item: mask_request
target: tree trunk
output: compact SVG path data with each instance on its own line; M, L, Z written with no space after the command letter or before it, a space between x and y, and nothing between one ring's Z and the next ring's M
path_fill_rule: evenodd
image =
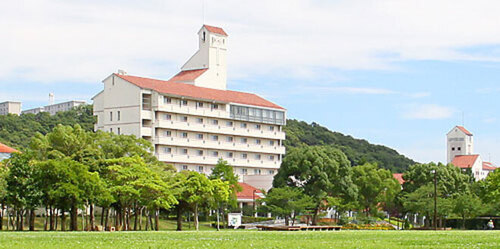
M59 217L58 219L59 215L59 210L55 208L54 211L54 215L55 223L54 221L55 225L54 230L57 230L58 229L58 225Z
M30 213L29 216L30 217L29 222L29 229L30 231L34 231L35 229L35 209L31 209L29 213Z
M24 229L24 211L22 210L20 210L19 214L19 218L20 217L18 226L19 226L18 230L21 231L25 230Z
M94 208L94 204L90 204L90 231L94 231L95 229L95 219Z
M194 225L197 232L199 229L199 225L198 212L199 214L198 209L198 204L195 204L194 211Z
M55 226L54 221L54 215L55 217L54 210L55 212L54 208L51 207L53 206L49 206L49 229L50 231L54 231L55 229L54 224Z
M315 208L312 219L312 224L313 226L317 225L317 218L319 211L319 205Z
M78 217L77 210L78 210L75 203L73 203L70 210L70 230L73 231L77 231L78 229L77 219Z
M465 224L466 220L465 215L462 216L463 220L462 225L462 229L465 230Z
M286 215L285 218L285 225L288 226L289 226L289 216Z
M106 209L103 207L102 206L101 212L101 216L100 225L103 226L104 226L104 217Z
M47 231L48 230L49 220L49 211L47 205L45 208L44 227L44 231Z
M61 209L61 231L66 231L66 217L65 210L63 209Z
M0 203L0 230L3 230L3 226L4 210L4 205L3 203L4 202Z
M86 207L84 204L84 206L81 213L82 219L82 231L85 231L86 229L86 222L85 224L86 220L85 216L86 212Z
M105 211L105 216L104 225L106 231L108 229L109 221L108 223L109 219L110 209L109 207L105 209L106 213Z
M177 208L177 229L175 230L179 231L182 231L182 209L179 205Z
M139 211L140 211L139 216L139 230L142 230L142 218L143 214L142 216L143 208L142 206Z
M145 229L147 232L150 226L149 221L149 217L148 219L149 215L149 209L146 209L145 216L146 214L146 225Z
M136 231L137 231L138 225L138 212L139 214L137 205L136 203L134 210L134 226L133 230Z
M156 209L155 214L155 231L159 231L159 211L160 213L159 209Z

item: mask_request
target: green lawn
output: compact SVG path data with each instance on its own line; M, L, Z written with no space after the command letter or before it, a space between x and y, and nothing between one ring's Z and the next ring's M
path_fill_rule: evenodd
M352 231L330 232L271 232L238 230L240 231L204 231L196 232L192 231L180 232L165 231L159 232L117 232L113 233L103 232L99 233L79 232L0 232L0 248L133 248L500 248L500 231L448 231L444 232L424 231Z

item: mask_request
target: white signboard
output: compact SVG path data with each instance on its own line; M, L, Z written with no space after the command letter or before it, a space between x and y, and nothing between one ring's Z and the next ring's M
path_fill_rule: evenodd
M235 229L241 226L242 220L242 214L240 213L229 213L228 216L228 226L230 227L234 227Z

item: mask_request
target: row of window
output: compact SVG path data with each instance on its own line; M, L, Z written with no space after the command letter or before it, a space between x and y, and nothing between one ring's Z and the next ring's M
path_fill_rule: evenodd
M209 140L214 141L220 141L219 137L221 137L218 135L207 135ZM177 133L178 135L177 136L181 138L189 138L189 133L187 132L179 132ZM195 138L199 140L203 140L206 138L205 134L199 133L195 133ZM249 139L245 137L241 137L240 139L239 137L239 143L243 144L247 144L249 143ZM235 138L232 136L225 136L225 141L231 143L235 141ZM163 132L163 136L166 137L172 137L172 131L168 130L164 131ZM259 139L251 139L255 145L261 145L263 140ZM269 146L273 146L275 145L275 141L273 140L267 140L267 142Z
M194 102L194 107L199 108L209 108L213 110L216 110L220 108L219 104L205 102L197 101L190 101L183 99L178 99L166 96L163 96L163 103L166 104L177 104L180 106L187 106L191 105L189 104Z
M116 120L119 121L121 120L121 111L117 111L116 114ZM113 121L113 111L110 111L109 114L109 120L112 121Z
M183 155L188 155L190 151L194 151L194 155L199 156L205 156L208 152L208 156L217 157L234 158L235 154L239 154L240 159L249 159L249 154L247 153L237 153L228 151L222 152L217 151L213 150L214 151L208 151L196 149L178 148L176 153ZM166 154L172 154L173 152L173 148L171 147L163 147L163 152ZM253 159L258 160L262 160L263 156L260 154L253 154ZM276 159L275 155L269 155L265 156L268 160L273 161Z
M216 126L220 123L218 119L209 119L209 121L206 121L206 119L199 117L193 118L195 117L182 116L178 116L177 120L181 122L189 122L190 120L196 122L194 123L203 124L211 124ZM172 114L163 114L162 116L163 120L172 120ZM238 124L240 128L246 129L250 126L248 125L250 124L242 122ZM234 122L232 121L225 121L225 126L228 127L234 127ZM256 130L260 130L262 129L262 125L260 124L253 124L252 127ZM273 131L275 130L275 126L269 125L271 126L267 126L268 131Z
M116 129L116 134L121 135L121 129L122 128L118 127ZM114 132L113 128L110 128L110 132L113 133Z
M182 166L181 170L190 170L190 167L192 170L193 166L195 170L200 173L208 173L206 172L214 169L212 167L198 166L194 166L182 165L181 168ZM266 173L270 175L274 175L275 174L275 170L272 169L268 170L257 169L253 169L253 174L256 175L261 175L264 173ZM243 175L247 175L249 174L249 170L246 168L242 168L239 173Z

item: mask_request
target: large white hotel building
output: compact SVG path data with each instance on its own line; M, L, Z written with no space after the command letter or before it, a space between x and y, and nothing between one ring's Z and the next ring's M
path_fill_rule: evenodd
M104 90L93 97L94 113L97 117L96 129L121 134L131 134L147 139L153 143L156 155L160 161L173 165L179 170L194 170L209 174L220 157L229 162L242 181L257 188L270 189L273 178L280 166L285 150L283 143L285 136L284 128L287 110L255 94L226 90L227 67L226 63L227 43L227 34L220 28L204 25L198 33L199 39L199 49L182 68L180 72L169 80L160 80L127 75L123 70L109 76L103 80Z

